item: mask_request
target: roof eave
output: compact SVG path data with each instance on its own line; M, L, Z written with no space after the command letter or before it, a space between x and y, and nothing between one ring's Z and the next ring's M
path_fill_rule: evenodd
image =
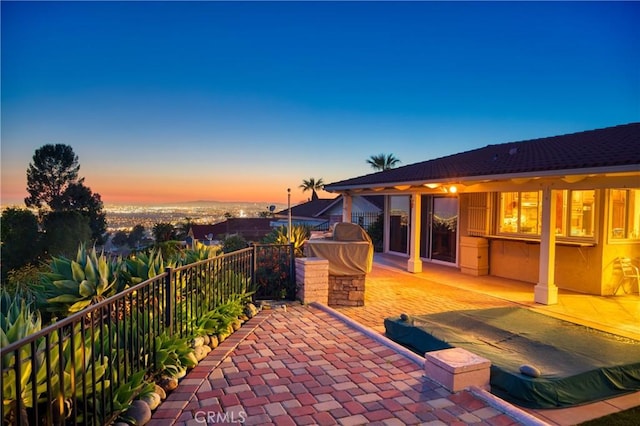
M444 177L435 179L392 182L383 182L372 184L340 185L325 185L324 190L330 192L363 191L370 191L383 190L386 188L421 186L428 184L444 184L474 182L488 182L512 179L561 177L566 176L584 175L611 174L635 172L640 173L640 164L628 164L626 165L595 167L526 172L471 176L449 177Z

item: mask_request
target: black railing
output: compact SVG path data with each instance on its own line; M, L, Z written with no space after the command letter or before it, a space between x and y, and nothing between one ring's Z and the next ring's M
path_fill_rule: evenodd
M155 352L156 337L165 333L188 337L194 336L194 326L196 319L229 299L232 295L253 292L256 298L295 298L295 282L293 244L285 245L259 245L177 268L167 268L165 272L86 308L0 349L2 404L0 414L3 424L21 425L62 424L102 425L114 420L127 403L119 400L120 388L126 386L132 375L157 370Z
M315 225L312 227L311 228L312 231L328 231L330 227L330 223L328 220L316 225Z
M378 219L381 213L369 212L353 212L352 215L351 222L359 225L367 231L371 225L375 223Z

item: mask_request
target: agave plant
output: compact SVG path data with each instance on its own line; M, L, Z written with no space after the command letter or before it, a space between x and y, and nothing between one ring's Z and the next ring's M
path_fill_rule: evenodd
M201 243L197 242L193 248L187 249L183 252L183 257L182 264L185 265L198 262L198 261L205 260L218 256L222 251L221 247L215 246L207 246Z
M254 294L249 292L251 289L251 277L240 272L236 272L232 270L221 270L216 272L213 283L213 285L203 286L201 290L204 294L203 299L213 301L212 309L229 300L225 298L225 293L228 294L230 292L234 294ZM225 289L222 293L219 289Z
M70 401L81 399L96 392L100 392L109 385L109 380L101 380L105 374L108 357L92 358L94 339L99 339L99 333L75 339L72 348L70 336L64 337L61 346L59 342L61 331L50 333L48 348L44 338L37 339L34 353L31 345L24 345L16 352L2 353L2 400L4 417L3 422L11 424L15 419L16 411L20 406L27 410L39 403L53 403L45 398L48 381L52 389L60 389L61 376L65 386L59 396L59 404L52 404L55 416L61 418L68 414L71 405ZM39 314L35 311L17 295L11 298L4 292L0 298L0 346L4 347L40 330L41 322ZM71 332L74 336L81 336L81 325L77 324ZM16 362L20 363L20 377L16 376ZM63 369L47 370L46 365L60 367ZM27 420L27 413L23 412L21 417ZM85 382L84 388L79 384ZM36 397L34 401L34 386Z
M238 317L242 315L244 308L244 299L242 295L232 295L226 303L220 305L213 310L219 313L224 316L232 319L233 320L237 319Z
M245 305L250 302L252 293L244 293L242 294L233 294L225 303L221 304L214 309L196 317L190 317L188 321L189 327L194 336L210 335L219 334L223 334L227 332L231 324L243 315Z
M166 332L155 338L155 345L154 362L156 375L160 376L164 375L174 377L181 376L186 373L186 369L197 365L197 359L195 358L194 351L188 343L186 338L181 338L177 336L169 336Z
M246 293L242 294L233 294L225 303L221 304L212 310L198 316L189 318L188 322L194 336L210 335L223 333L227 331L230 324L243 315L245 305L250 301L250 297L252 293Z
M20 399L23 408L29 408L34 406L31 378L33 365L30 361L32 356L31 345L25 345L18 351L17 358L15 352L3 353L1 362L3 367L2 376L2 410L4 414L3 423L12 423ZM5 348L10 344L23 339L27 336L41 330L41 319L38 312L32 310L30 305L18 294L11 296L3 289L0 298L0 347ZM46 377L46 370L40 367L37 371L37 379L40 384L36 390L39 396L46 390L44 381ZM19 358L21 375L17 379L15 367ZM42 345L42 339L38 343L38 347ZM22 418L26 418L26 413L23 413ZM20 391L18 396L18 384Z
M131 402L139 395L146 394L154 390L154 384L149 382L145 378L146 370L142 370L130 376L129 380L121 385L116 391L113 397L113 408L115 412L121 412L126 410L131 406ZM120 416L125 420L131 420L124 416Z
M128 258L124 263L124 267L121 274L122 280L126 282L126 285L132 286L161 274L164 272L165 268L173 265L165 264L161 250L152 249L148 252L142 252Z
M296 256L300 258L303 254L303 248L304 242L308 240L311 233L309 227L304 225L294 225L291 229L291 242L293 243ZM280 226L267 235L264 240L265 243L280 244L288 244L289 242L288 230L286 226Z
M115 288L118 278L119 261L112 261L103 254L97 255L95 247L88 252L84 244L80 244L75 261L64 257L53 257L50 266L51 272L41 273L41 291L39 302L46 311L61 313L66 315L80 311L90 305L98 302L111 295L115 294Z
M192 332L194 336L214 335L227 330L228 326L232 321L216 311L210 311L194 318L189 318L189 327L193 330Z
M58 337L58 333L53 333L51 342L52 364L54 359L58 364L58 357L62 356L62 380L64 380L64 390L58 400L63 397L64 404L59 404L60 415L69 415L71 410L76 408L71 405L73 401L80 401L84 398L90 398L94 394L100 394L110 386L110 381L105 378L105 373L109 364L109 357L102 355L94 355L94 345L101 339L100 332L88 333L82 338L82 326L78 322L70 333L78 337L72 340L69 336ZM51 378L51 385L53 389L60 389L60 372L56 372ZM62 351L60 355L57 342L59 338L63 338ZM79 420L85 423L83 416L89 414L78 411Z
M18 341L40 330L42 325L40 315L38 311L31 308L31 304L26 301L19 292L12 296L2 288L0 295L0 347L4 347L13 342Z

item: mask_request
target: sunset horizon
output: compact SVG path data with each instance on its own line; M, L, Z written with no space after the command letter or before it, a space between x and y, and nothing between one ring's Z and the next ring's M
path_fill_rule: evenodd
M312 197L298 188L304 179L322 179L327 184L374 172L366 161L371 155L394 154L402 166L495 144L558 135L640 121L640 30L635 21L640 14L640 3L553 2L1 2L2 129L0 202L22 204L27 195L26 173L35 151L48 143L72 146L80 165L79 178L107 204L182 202L201 199L287 204L289 187L293 205ZM332 198L336 195L320 191L320 198Z

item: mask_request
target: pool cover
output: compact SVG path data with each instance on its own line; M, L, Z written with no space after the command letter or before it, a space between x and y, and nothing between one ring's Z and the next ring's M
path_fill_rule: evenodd
M640 341L625 338L533 312L527 309L510 307L475 310L455 311L426 315L412 316L406 321L396 318L387 318L384 322L387 336L422 355L426 352L454 347L460 347L490 360L492 364L490 382L491 392L506 400L528 408L552 408L574 406L640 390ZM523 365L528 365L540 370L539 378L522 374L519 369Z

